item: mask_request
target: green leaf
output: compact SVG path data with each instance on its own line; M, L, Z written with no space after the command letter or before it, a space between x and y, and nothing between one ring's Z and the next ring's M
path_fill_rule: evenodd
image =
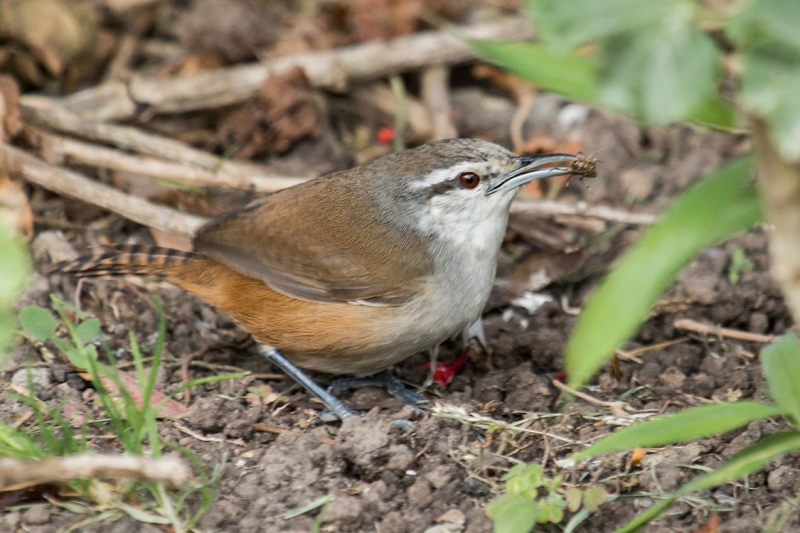
M518 463L512 467L501 479L502 481L506 481L512 478L520 475L524 473L527 467L526 463Z
M800 69L798 65L800 58L800 10L795 0L759 0L753 2L727 25L726 32L736 43L741 59L742 70L741 79L741 99L745 107L769 121L774 142L785 159L800 161L800 100L796 97L800 90Z
M756 443L747 447L734 455L726 462L711 472L694 479L678 491L679 496L719 485L748 475L758 470L771 461L790 452L800 449L800 432L784 432L768 436Z
M523 492L530 488L529 484L527 483L527 479L523 476L517 476L510 479L506 482L506 490L510 493L518 494Z
M538 37L549 46L557 50L568 52L586 44L592 44L623 33L639 32L657 24L672 12L677 5L685 3L685 0L662 0L658 2L643 2L639 0L605 0L601 2L594 0L528 0L528 7L533 19Z
M771 395L784 412L790 415L795 425L800 425L800 343L794 334L788 334L781 337L763 349L760 356L765 375L768 382Z
M736 17L729 22L726 28L726 33L735 40L740 48L745 48L764 43L766 41L775 40L800 49L800 13L796 0L759 0L753 2Z
M732 252L730 265L728 271L728 277L729 281L733 286L739 282L742 273L753 270L754 266L752 262L747 257L743 249L738 247Z
M717 62L718 51L712 39L697 27L694 21L696 6L693 0L661 0L657 2L643 2L639 0L575 0L568 2L561 0L532 0L529 4L538 35L548 46L561 53L572 51L583 45L596 45L599 51L596 55L599 61L598 82L600 103L632 114L646 121L664 123L685 119L697 114L697 110L713 122L730 122L720 107L703 109L703 104L714 96L719 73Z
M602 486L598 486L585 490L583 497L584 508L590 512L595 512L601 504L605 502L608 496L607 492Z
M780 407L749 401L741 401L733 403L708 405L684 409L675 414L635 424L618 430L572 456L572 460L579 461L585 458L615 451L631 449L637 447L652 447L698 439L726 432L754 421L783 413Z
M86 345L83 349L71 348L65 350L67 356L71 364L77 368L84 370L86 370L91 366L90 357L92 361L97 361L98 355L95 345Z
M594 66L585 59L572 55L557 53L542 45L524 42L509 42L475 41L467 41L473 49L486 59L515 73L543 89L556 92L571 98L592 102L597 97L596 74Z
M499 509L493 518L495 533L527 533L531 531L537 520L538 506L534 501L518 497L517 499L507 501Z
M771 135L781 154L790 161L800 161L800 100L797 96L800 92L800 49L775 41L769 41L743 53L742 58L741 96L743 102L750 110L766 119L770 125Z
M668 498L658 503L619 529L614 533L633 533L658 516L678 498L700 490L713 487L748 475L760 469L774 459L800 449L800 432L785 432L768 436L756 443L743 449L713 471L695 478Z
M96 318L90 318L78 325L76 329L76 333L81 342L85 344L97 337L100 333L100 321Z
M717 49L710 37L696 29L689 17L684 18L679 13L673 20L634 35L624 35L610 39L605 43L603 66L600 72L600 103L631 113L647 122L667 123L688 118L714 92L718 75L717 62Z
M10 235L6 227L0 225L0 272L3 272L0 276L0 309L7 308L12 303L16 293L22 289L30 268L30 260L24 246Z
M27 306L20 311L19 318L21 327L40 341L45 341L53 337L58 327L58 323L51 312L39 306Z
M736 107L723 99L716 95L711 95L699 104L688 116L689 119L704 125L715 128L730 129L737 127L739 121Z
M526 499L517 494L512 494L506 493L490 501L487 505L486 515L493 521L504 507L513 503Z
M537 488L543 485L544 479L544 470L542 466L532 462L525 470L523 477L528 488Z
M536 521L540 523L559 523L563 518L563 510L553 505L540 505L537 514Z
M641 239L615 266L588 302L578 320L568 344L565 363L569 384L572 388L580 388L604 363L622 343L635 333L651 307L685 264L703 248L723 238L751 227L763 217L757 191L749 180L753 165L751 158L741 158L719 170L683 193L674 203L662 220L649 229Z

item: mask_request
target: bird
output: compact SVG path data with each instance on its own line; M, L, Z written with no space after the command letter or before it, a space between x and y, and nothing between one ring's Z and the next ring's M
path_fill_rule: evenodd
M164 278L230 315L259 343L259 352L317 396L336 418L344 419L359 414L310 378L302 369L373 380L411 404L422 398L404 387L387 369L412 355L430 349L478 320L494 283L498 254L505 234L511 202L520 186L535 179L574 174L589 175L580 157L569 154L519 156L499 145L479 139L448 139L385 155L364 166L332 173L264 196L243 208L214 218L196 231L191 252L141 245L121 245L57 265L54 270L79 277L143 275Z

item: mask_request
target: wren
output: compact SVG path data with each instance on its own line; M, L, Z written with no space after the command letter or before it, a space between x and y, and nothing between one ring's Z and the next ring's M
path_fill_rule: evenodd
M386 369L406 358L439 344L479 319L494 282L498 253L506 230L510 204L520 186L535 179L581 173L577 156L565 154L518 156L497 144L475 139L450 139L387 155L361 167L334 173L267 195L239 211L219 216L200 228L195 237L193 253L149 246L121 246L101 255L89 256L56 266L56 270L82 277L132 275L161 276L227 313L260 343L260 352L321 399L325 406L341 419L357 414L297 368L358 376L376 375L408 402L420 397L404 389Z

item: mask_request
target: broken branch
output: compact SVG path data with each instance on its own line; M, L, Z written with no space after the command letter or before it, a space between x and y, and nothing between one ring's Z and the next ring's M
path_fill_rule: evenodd
M343 91L351 83L383 78L389 75L428 66L460 63L474 58L475 54L462 39L445 30L422 32L384 42L372 42L335 49L288 55L253 64L225 68L167 80L135 79L124 85L102 86L81 91L60 101L61 105L74 112L97 120L120 120L133 118L142 112L147 116L166 113L176 113L234 105L248 100L270 76L283 73L296 66L302 67L314 87ZM459 35L465 38L488 40L522 40L531 37L530 24L522 16L460 28Z
M71 456L34 461L25 461L6 457L0 460L0 490L12 490L42 484L61 483L76 479L100 478L105 479L147 479L167 483L173 486L179 486L191 480L192 476L190 469L180 458L169 456L158 459L153 459L128 455L110 455L80 454Z
M303 182L306 178L276 176L268 172L265 168L255 164L226 161L213 154L195 149L179 141L144 132L135 128L108 124L87 119L57 106L41 107L40 101L24 97L22 103L23 115L26 121L57 131L112 145L124 149L129 150L179 163L193 165L212 172L217 178L216 185L267 192L278 190ZM102 166L112 163L106 162Z
M8 162L9 172L56 193L78 199L117 213L126 218L149 227L190 237L206 221L202 218L154 204L144 199L129 195L109 186L90 179L76 172L53 166L30 155L19 149L0 142L0 156L4 156Z
M592 206L582 202L571 204L549 201L516 200L512 204L510 214L518 214L540 216L579 216L632 225L649 225L655 222L656 215L644 213L635 213L603 206Z

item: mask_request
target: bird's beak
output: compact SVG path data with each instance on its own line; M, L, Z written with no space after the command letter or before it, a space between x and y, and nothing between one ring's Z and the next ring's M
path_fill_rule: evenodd
M499 176L493 184L487 189L486 194L489 195L502 190L510 190L518 187L533 180L571 174L576 172L569 166L579 157L568 154L541 154L543 155L521 156L512 158L517 166L504 176ZM563 166L550 166L555 164Z

